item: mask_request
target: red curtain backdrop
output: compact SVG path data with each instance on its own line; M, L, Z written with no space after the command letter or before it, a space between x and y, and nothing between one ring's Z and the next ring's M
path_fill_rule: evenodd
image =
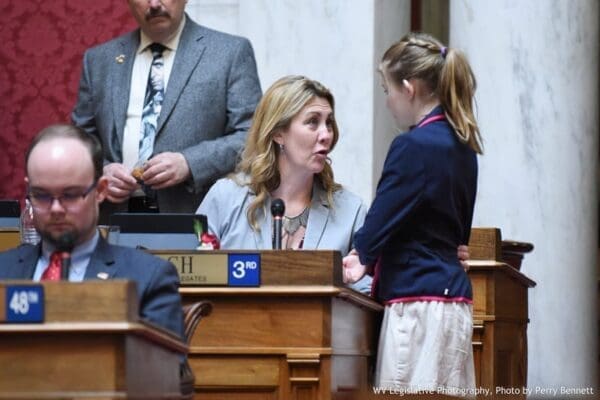
M134 29L136 25L125 0L0 0L0 199L23 199L25 193L24 176L24 153L29 143L36 133L49 124L70 121L70 113L76 101L83 53L87 48Z

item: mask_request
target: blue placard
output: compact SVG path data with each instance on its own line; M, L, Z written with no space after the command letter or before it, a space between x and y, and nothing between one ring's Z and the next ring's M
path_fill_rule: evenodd
M250 254L228 254L228 286L260 286L260 271L261 267L260 262L260 254L256 253Z
M39 285L6 285L6 322L13 323L17 323L44 322L44 293L43 286Z

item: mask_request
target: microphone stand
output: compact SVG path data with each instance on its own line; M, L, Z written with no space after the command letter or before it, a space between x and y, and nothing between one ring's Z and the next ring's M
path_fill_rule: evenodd
M73 249L75 242L75 238L72 232L66 232L60 236L57 247L57 251L61 252L61 280L65 281L69 281L69 275L71 264L71 253Z
M71 256L70 252L65 251L61 253L61 280L66 281L70 280L69 279L69 275L71 264Z

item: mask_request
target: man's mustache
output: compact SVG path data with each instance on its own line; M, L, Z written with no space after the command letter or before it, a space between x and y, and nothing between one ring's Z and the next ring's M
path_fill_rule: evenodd
M160 8L155 9L151 8L146 13L145 19L148 21L149 20L156 17L165 17L169 18L171 16L166 11Z

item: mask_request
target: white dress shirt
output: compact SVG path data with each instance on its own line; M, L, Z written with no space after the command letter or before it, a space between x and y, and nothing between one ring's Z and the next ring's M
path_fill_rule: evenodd
M149 73L152 62L152 53L149 47L152 42L150 38L141 31L140 44L137 50L133 65L129 100L123 138L123 163L127 169L131 171L138 160L139 147L139 143L141 135L141 121L145 95ZM165 95L168 88L168 83L182 31L186 21L185 17L173 37L163 44L166 48L163 53L164 65L164 81Z

